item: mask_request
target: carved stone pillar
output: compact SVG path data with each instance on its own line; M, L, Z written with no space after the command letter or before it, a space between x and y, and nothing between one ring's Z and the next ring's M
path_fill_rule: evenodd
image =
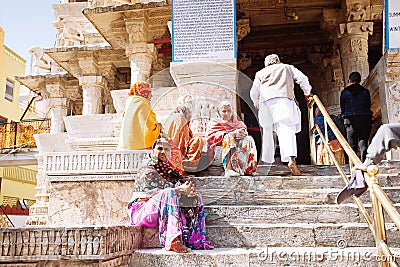
M152 65L155 58L155 49L154 44L150 43L148 37L149 33L149 29L145 18L132 18L125 21L126 30L129 36L128 44L126 47L126 55L129 57L131 70L131 85L139 81L146 81L150 77Z
M350 73L356 71L360 73L363 81L369 74L368 53L368 35L372 35L373 31L373 22L365 22L370 12L370 0L345 0L343 3L341 22L338 26L338 42L340 49L343 73L344 78L346 85Z
M369 73L368 54L368 35L371 35L373 30L373 22L351 22L349 23L344 23L339 25L340 34L339 35L339 43L341 55L343 72L344 77L346 82L350 73L356 71L360 73L363 81L367 77Z
M58 82L60 83L56 83L46 84L46 88L49 98L47 99L50 111L51 124L50 133L61 133L65 131L65 127L63 117L67 116L68 105L68 101L65 97L65 92L64 83Z
M25 222L25 225L46 225L48 221L48 209L50 190L50 186L49 182L44 173L43 168L43 164L44 158L43 154L39 154L36 156L38 163L37 182L36 193L35 195L36 201L33 206L30 207L29 212L29 216Z
M340 95L341 91L344 87L344 82L342 69L342 65L339 53L340 52L336 50L332 56L328 60L328 65L326 73L327 88L328 100L327 107L331 114L336 114L340 113Z
M116 67L113 65L108 65L107 67L102 70L101 75L106 78L106 81L103 94L103 100L104 112L107 113L115 113L116 111L114 107L114 106L110 91L115 90L116 86L116 81L115 77L116 73Z
M135 48L132 47L131 53L129 56L131 71L131 86L136 82L141 81L146 81L150 77L154 56L153 57L154 48L154 44L138 43Z
M66 98L50 98L49 101L51 124L50 133L61 133L65 131L65 126L63 121L63 117L67 116L67 111L68 107Z
M79 78L79 85L82 86L83 98L83 104L82 115L97 114L102 114L102 93L104 89L105 85L105 79L101 76L84 76Z

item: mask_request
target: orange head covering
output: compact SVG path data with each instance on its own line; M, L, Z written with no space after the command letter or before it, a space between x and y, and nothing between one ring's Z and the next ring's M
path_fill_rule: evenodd
M143 82L136 82L132 87L128 95L133 96L140 96L150 100L151 94L151 88L150 84Z

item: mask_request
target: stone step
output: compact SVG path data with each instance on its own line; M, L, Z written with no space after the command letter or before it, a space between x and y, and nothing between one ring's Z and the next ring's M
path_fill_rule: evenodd
M336 188L316 189L286 189L280 190L261 188L263 189L251 189L245 186L240 188L222 189L211 188L213 189L205 189L201 187L196 187L197 191L202 193L204 205L252 205L256 206L263 205L294 205L309 204L313 205L318 204L335 204L337 194L342 190ZM383 189L390 199L395 203L400 199L400 187L383 187ZM360 198L364 203L368 203L370 200L369 192L365 192ZM345 203L351 203L353 199L348 199Z
M339 172L335 166L327 165L319 166L321 165L297 165L303 176L310 176L317 175L315 176L323 175L321 176L339 175ZM291 177L291 173L288 167L284 165L259 165L256 171L262 175L275 176L282 176ZM383 161L379 166L379 174L399 174L400 161ZM222 166L217 166L211 165L206 169L200 172L192 174L200 177L213 176L223 176L224 170ZM350 173L349 165L348 164L341 166L345 173L348 174Z
M335 246L341 243L348 247L373 247L375 244L372 234L366 223L351 223L329 224L323 224L319 223L313 224L302 223L290 224L280 223L282 224L241 224L219 225L212 225L207 227L207 238L214 243L216 247L220 247L249 248L270 246L275 247L326 247ZM399 247L400 243L400 233L395 228L392 223L386 225L387 231L387 236L390 241L389 245L393 247Z
M371 232L366 223L350 223L299 223L291 224L287 223L239 224L207 225L206 230L208 240L212 241L217 248L244 248L269 247L327 247L340 245L347 247L372 247L375 243ZM152 248L159 247L158 229L147 228L143 228L143 242L140 248ZM389 245L393 247L399 247L400 243L400 233L395 227L393 223L386 223L387 236L390 241Z
M277 223L347 223L362 223L366 221L363 216L359 211L357 204L333 204L331 205L280 205L258 206L251 205L241 206L209 206L205 207L205 210L208 215L206 219L206 225L227 224L238 224ZM371 205L365 205L366 208L370 215ZM397 209L400 210L400 204L396 204ZM385 217L390 221L390 217L386 216Z
M131 266L153 266L174 267L178 266L211 267L253 267L264 266L285 267L289 266L294 267L314 266L323 267L357 267L361 266L366 267L374 267L378 265L375 247L363 247L341 248L335 246L333 247L285 247L279 248L275 247L253 248L248 249L244 248L216 248L213 250L193 250L189 253L181 254L161 249L141 249L134 251ZM396 253L400 252L397 248Z
M343 179L338 175L324 175L318 176L314 175L312 176L250 176L228 177L219 176L197 177L189 177L186 179L193 182L197 188L206 189L223 189L228 190L232 189L239 190L259 190L257 191L268 189L317 189L334 188L341 189L346 185ZM382 174L378 176L381 187L400 187L400 177L396 174Z

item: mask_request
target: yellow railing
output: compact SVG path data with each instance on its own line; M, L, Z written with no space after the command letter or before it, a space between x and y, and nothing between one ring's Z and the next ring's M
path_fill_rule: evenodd
M384 215L383 217L383 208L385 210L399 230L400 228L400 214L386 194L382 189L376 176L379 170L377 166L371 165L364 174L364 178L369 188L372 207L372 218L368 213L362 202L357 197L353 196L353 198L357 205L361 213L364 217L374 237L376 245L379 260L378 262L379 266L399 266L394 259L393 254L387 244ZM362 163L334 123L329 114L318 97L314 95L308 102L310 127L310 141L312 157L314 159L315 148L314 135L315 129L319 134L321 139L345 183L348 184L348 179L345 173L335 157L333 152L329 146L324 134L323 134L318 126L313 124L314 120L313 107L315 103L319 108L325 120L342 146L349 159L350 166L362 164Z

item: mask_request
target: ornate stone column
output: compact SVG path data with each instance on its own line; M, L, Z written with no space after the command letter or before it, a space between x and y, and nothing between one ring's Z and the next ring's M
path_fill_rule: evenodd
M36 178L37 178L36 194L35 195L36 201L33 206L30 207L29 212L29 216L25 222L25 225L46 225L48 221L48 207L50 192L50 185L49 181L44 173L43 168L43 164L44 158L43 154L38 154L36 157L38 161L38 170Z
M65 127L63 117L67 116L68 105L68 101L65 95L65 90L63 82L59 81L58 83L51 83L46 84L46 89L48 93L47 95L50 112L51 124L50 133L61 133L65 131Z
M103 100L104 112L107 113L115 113L116 111L114 107L114 106L110 91L115 90L116 86L116 81L115 77L116 73L116 68L112 63L111 65L104 66L106 67L101 71L101 75L105 78L107 82L105 83L103 95Z
M147 23L144 18L137 19L135 18L125 20L126 30L128 32L129 38L128 43L126 47L126 55L129 57L131 70L131 85L138 81L146 81L150 77L152 65L155 58L155 49L154 44L148 42L148 38L147 38L149 31Z
M339 44L344 78L346 82L350 73L354 71L360 72L363 81L369 74L368 53L368 35L372 35L373 31L373 22L365 22L367 10L370 0L345 0L345 12L344 23L339 24L338 42Z
M78 78L79 84L82 88L83 96L83 104L82 115L97 114L102 114L102 93L104 89L105 85L105 79L101 76L84 76Z

